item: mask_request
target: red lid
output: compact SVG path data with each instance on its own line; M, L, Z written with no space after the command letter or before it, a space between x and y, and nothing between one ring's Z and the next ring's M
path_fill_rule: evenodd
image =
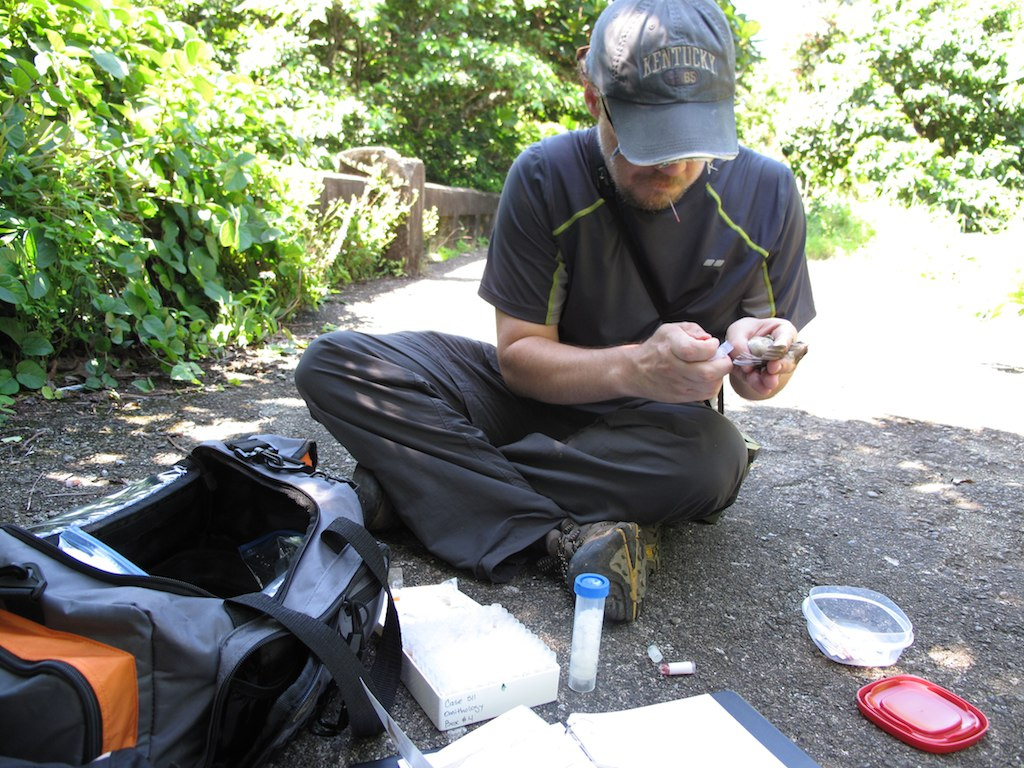
M909 744L923 750L936 753L952 752L974 744L983 736L988 727L987 717L974 706L947 690L924 679L909 675L902 675L875 681L858 690L857 701L860 711L870 720L887 732Z

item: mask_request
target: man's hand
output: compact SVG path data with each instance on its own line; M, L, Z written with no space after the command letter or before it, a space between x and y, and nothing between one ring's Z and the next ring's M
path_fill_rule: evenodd
M777 360L771 360L757 366L734 366L730 379L733 389L745 399L756 400L768 399L776 394L786 386L799 360L787 355ZM749 342L753 337L768 336L789 348L797 341L797 329L789 321L778 318L743 318L730 325L725 339L734 347L733 357L739 357L750 353Z
M732 369L732 360L726 356L716 357L719 345L717 340L695 323L669 323L659 327L652 336L637 348L635 362L637 367L636 396L660 402L675 403L710 400L716 397L725 377Z
M502 374L510 389L520 395L555 404L582 404L622 398L640 398L669 403L693 402L713 399L720 389L724 378L734 367L729 356L716 357L718 341L694 323L663 324L646 342L602 348L581 348L562 343L558 338L557 327L530 323L497 311L497 351Z

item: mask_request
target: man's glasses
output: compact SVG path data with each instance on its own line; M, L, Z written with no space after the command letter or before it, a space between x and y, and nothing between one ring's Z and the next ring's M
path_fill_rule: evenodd
M713 163L714 158L706 156L683 156L658 163L647 165L633 163L641 167L651 167L663 169L676 164L684 162L703 162L709 164ZM618 156L623 156L620 147L617 145L610 154L610 160Z

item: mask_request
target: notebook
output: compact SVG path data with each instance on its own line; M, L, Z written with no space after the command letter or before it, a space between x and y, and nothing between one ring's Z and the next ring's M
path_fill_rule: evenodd
M423 755L382 708L377 711L402 755L359 765L352 768L522 768L525 764L546 768L639 768L646 765L676 765L681 755L692 765L741 765L745 768L820 768L816 762L734 691L720 691L622 711L571 714L564 724L549 724L527 707L519 706L473 730L460 739L433 753Z

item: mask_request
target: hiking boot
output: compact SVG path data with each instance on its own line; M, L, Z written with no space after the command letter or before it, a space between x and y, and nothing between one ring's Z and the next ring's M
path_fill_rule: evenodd
M357 465L352 476L352 481L355 486L356 494L363 512L364 522L364 527L372 533L382 532L397 527L399 521L392 505L373 473L361 465Z
M660 544L661 538L661 525L645 525L640 527L641 539L644 545L648 574L653 573L661 568L661 562Z
M556 529L550 532L546 540L548 552L560 560L567 585L571 589L576 577L582 573L595 573L606 576L609 581L609 593L605 603L605 618L616 621L632 621L638 618L647 585L647 554L640 527L634 522L603 522L581 525L567 519Z
M754 462L761 449L761 445L756 440L745 433L740 432L747 448L748 466Z

